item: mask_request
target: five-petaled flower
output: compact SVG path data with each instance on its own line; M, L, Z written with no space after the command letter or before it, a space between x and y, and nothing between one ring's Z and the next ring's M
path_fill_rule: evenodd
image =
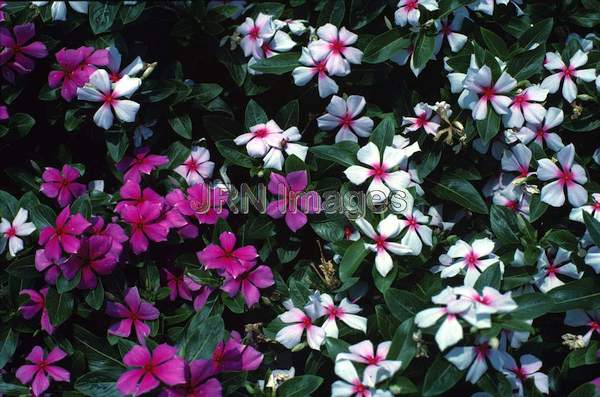
M370 340L366 340L348 347L349 353L338 353L335 359L336 361L349 360L366 365L364 372L364 376L374 380L377 379L377 375L380 371L391 376L397 372L401 368L402 362L398 360L392 360L388 358L388 355L392 341L387 341L379 343L376 350Z
M219 241L220 245L215 244L211 244L207 246L201 251L197 253L198 260L208 269L216 269L227 273L234 279L254 266L258 255L255 247L251 245L235 248L237 238L233 233L226 231L219 234Z
M356 48L351 46L357 42L358 36L343 27L339 29L331 23L327 24L318 28L316 32L319 39L310 43L308 47L314 60L317 62L325 61L325 65L326 69L330 75L339 76L347 76L350 72L350 63L355 64L360 64L364 53Z
M586 82L590 82L596 79L595 68L581 69L577 70L588 62L588 55L579 49L577 52L570 58L568 66L564 63L559 53L553 52L547 52L544 62L544 67L548 70L557 72L545 78L541 83L541 87L546 89L553 94L558 91L562 81L562 96L569 102L573 102L577 96L577 86L574 80L577 78Z
M366 116L358 117L363 110L366 104L364 97L356 95L351 95L345 100L335 94L326 109L328 113L321 116L317 119L318 127L327 131L340 127L335 137L335 142L348 141L357 142L359 137L365 138L370 136L374 124L372 119Z
M60 171L58 169L51 167L46 167L42 175L43 182L40 189L43 194L50 198L57 198L59 204L62 208L68 205L75 199L84 194L86 190L86 186L75 181L82 175L79 170L65 163Z
M420 16L419 5L429 11L434 11L438 9L438 2L435 0L400 0L397 5L398 8L395 13L395 24L402 27L407 25L407 23L413 26L418 25Z
M494 246L494 242L487 238L474 240L471 246L463 240L458 240L454 245L450 247L446 254L440 255L439 260L441 265L434 268L437 271L441 271L441 278L455 277L462 269L466 271L464 279L465 286L473 286L482 272L490 266L500 260L493 254Z
M542 181L547 181L554 180L551 183L544 185L541 191L541 200L546 203L554 207L561 207L565 202L565 196L564 191L566 188L569 203L574 207L579 207L585 204L588 199L588 192L582 185L587 183L588 179L584 169L581 165L574 163L575 151L573 144L568 144L556 154L560 168L550 159L546 158L538 160L537 177Z
M27 295L32 303L20 306L19 309L25 319L32 319L37 313L41 311L41 318L40 323L42 330L51 335L54 331L54 326L51 324L46 306L46 297L48 292L48 288L41 288L39 292L31 289L24 289L20 291L19 295Z
M54 364L67 356L65 352L58 347L54 347L47 356L41 346L34 346L26 359L33 364L27 364L20 366L17 370L15 375L20 382L24 384L31 384L31 389L34 396L42 396L45 391L49 388L50 384L49 377L58 382L70 382L70 372Z
M487 65L477 70L470 70L464 81L464 87L468 92L468 96L463 99L466 106L472 110L473 119L478 120L482 120L486 118L488 114L488 103L491 103L494 111L501 116L509 113L509 107L512 102L511 98L505 94L509 93L517 86L517 81L504 71L495 83L492 82L492 71Z
M35 34L35 26L32 22L14 26L12 33L8 28L4 27L0 28L0 46L2 49L0 52L0 70L5 80L11 83L15 82L15 74L23 75L31 72L34 67L34 62L32 58L43 58L48 55L46 46L40 41L35 41L28 44Z
M185 161L174 169L174 171L183 177L188 185L191 186L200 183L204 183L204 180L211 177L215 166L214 162L210 161L210 152L204 147L195 146L191 148L191 153Z
M11 256L16 256L17 253L22 250L24 246L23 241L20 237L24 237L29 235L37 229L34 224L30 222L27 222L28 213L27 209L19 208L15 217L12 222L4 218L1 218L0 223L0 235L8 241L9 252Z
M42 229L39 237L38 244L43 245L45 250L45 255L52 260L59 260L63 251L69 254L73 254L78 251L80 244L78 237L81 234L91 225L80 213L72 215L69 205L60 212L55 221L55 226L48 226Z
M113 302L107 302L106 311L109 316L117 318L122 318L122 320L110 326L107 333L123 337L127 337L130 335L132 326L134 327L138 341L141 345L145 345L145 338L149 336L150 332L150 327L143 321L151 320L155 320L159 317L160 313L153 305L141 299L137 287L132 287L126 291L124 299L124 304Z

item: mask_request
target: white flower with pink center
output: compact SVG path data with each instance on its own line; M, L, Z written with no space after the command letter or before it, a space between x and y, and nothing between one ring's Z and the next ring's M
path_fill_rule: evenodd
M537 272L533 277L532 281L539 289L541 291L545 293L564 284L565 283L558 278L559 275L576 279L580 279L584 272L578 272L576 265L574 263L570 262L571 252L560 247L552 259L549 258L544 250L542 250L537 262Z
M550 159L542 159L538 160L537 177L542 181L554 181L544 186L541 191L541 200L546 203L554 207L561 207L565 202L565 197L564 190L567 191L568 200L571 205L575 207L580 207L586 203L588 199L588 195L587 191L582 185L588 181L584 168L580 165L574 162L575 150L573 144L569 144L558 152L557 157L560 168Z
M534 384L538 391L545 394L549 394L548 381L548 376L538 371L540 370L543 364L538 358L532 355L527 354L520 357L520 365L518 365L511 355L506 355L504 358L504 372L507 378L513 387L513 390L517 390L514 395L517 396L523 396L523 382L530 378L533 378Z
M521 143L516 145L509 150L504 151L501 161L502 170L506 172L515 172L518 174L517 178L526 178L530 173L529 168L532 157L532 152L528 147Z
M464 284L468 286L473 286L483 271L495 263L499 262L499 258L493 254L494 246L494 242L487 238L475 240L471 245L462 240L458 240L454 245L450 247L446 254L440 255L439 260L441 265L434 267L434 272L441 271L440 278L449 278L458 275L461 271L465 271Z
M349 360L355 362L366 365L364 376L374 380L378 378L377 373L381 372L392 376L401 368L402 362L398 360L388 360L387 357L392 341L388 341L378 344L376 351L371 341L366 340L348 347L349 353L339 353L335 358L336 362L345 360Z
M6 239L8 242L9 254L14 257L17 253L23 249L24 245L23 241L20 237L28 236L36 230L36 228L34 224L30 222L26 222L28 217L28 211L20 207L12 222L4 218L1 218L0 223L0 236L5 239L4 243L0 242L1 246L0 253L4 250Z
M363 374L363 379L360 378L352 362L348 361L340 361L335 363L335 374L342 379L333 383L331 387L331 397L373 397L372 387L375 387L375 381Z
M372 179L367 190L374 202L382 202L387 199L390 193L404 189L409 185L411 178L407 171L399 170L393 171L403 160L407 156L405 151L390 146L385 148L382 161L378 147L372 141L358 150L357 155L359 162L370 167L355 165L348 167L344 172L347 178L355 185L361 185L368 179Z
M583 340L586 346L588 345L591 339L592 334L595 333L600 334L600 313L594 310L586 311L579 309L571 310L566 312L566 316L563 324L573 327L587 327L587 332L583 336Z
M338 30L333 24L329 23L318 28L316 32L319 39L310 43L308 47L315 61L325 61L326 69L330 75L337 76L347 76L350 72L350 64L360 64L363 56L363 52L354 47L350 47L359 39L357 35L349 31L344 27Z
M264 158L271 147L280 147L283 137L281 133L283 132L276 122L271 120L266 123L263 123L250 127L250 132L242 134L234 139L235 145L246 145L246 150L251 157L258 158Z
M573 208L570 213L569 219L577 222L584 223L583 212L587 213L600 222L600 193L594 193L590 196L592 196L592 203L577 208Z
M270 58L279 54L290 51L296 44L287 33L280 30L277 30L274 35L267 39L263 40L263 44L257 54L250 59L248 63L248 72L253 75L259 75L263 72L255 71L252 67L259 59Z
M517 10L517 15L521 15L524 13L518 5L522 4L524 2L521 0L477 0L468 7L475 11L479 11L483 13L491 16L494 12L495 5L507 5L511 2Z
M437 33L438 31L435 41L435 49L434 53L438 53L442 46L444 39L447 40L452 52L458 52L463 48L467 41L467 36L458 32L461 30L464 19L468 14L464 8L461 8L455 12L451 23L447 17L440 19L436 19L434 23Z
M96 125L106 130L112 126L114 121L113 110L116 116L120 121L127 122L134 122L140 106L137 102L126 99L119 98L129 98L140 86L142 82L140 78L132 78L127 75L125 75L112 85L109 75L104 69L97 69L90 77L89 82L83 87L77 88L77 93L78 99L88 101L97 102L101 102L102 106L94 114L93 119Z
M442 306L423 310L417 313L415 317L415 324L421 328L428 328L434 326L440 319L444 318L435 335L435 339L438 346L441 351L459 342L463 337L463 330L458 318L463 318L473 325L476 325L476 317L471 302L465 299L459 299L453 291L453 287L447 287L438 294L432 297L432 302Z
M419 5L429 11L434 11L438 9L438 2L435 0L400 0L397 5L398 8L394 14L396 25L403 27L407 25L407 23L413 26L418 26L420 15Z
M240 45L246 57L251 56L257 59L263 58L263 52L262 47L266 40L272 37L275 33L272 20L272 16L259 13L256 19L257 20L247 17L244 23L237 28L237 32L243 36Z
M304 86L310 82L316 75L317 77L319 94L322 99L338 92L339 88L337 84L328 74L326 66L326 60L316 61L308 48L304 47L299 62L303 65L295 68L292 73L294 79L294 83L298 86Z
M273 147L269 149L269 151L265 156L263 160L265 168L272 168L281 171L285 162L284 153L288 155L294 155L304 162L308 151L308 147L294 142L298 142L302 137L297 127L291 127L281 133L281 141L279 147Z
M492 82L492 74L491 70L488 66L484 66L477 70L470 70L465 79L464 84L464 88L469 91L468 98L465 98L467 107L472 110L473 119L478 120L482 120L486 118L488 113L488 104L491 104L495 112L500 115L507 115L512 101L510 97L502 94L509 94L517 85L517 81L504 71L495 83Z
M530 197L526 194L524 192L522 188L513 184L510 184L502 189L498 190L493 193L493 203L497 205L505 207L516 213L519 213L529 220L529 215L530 209L529 205Z
M429 217L423 214L423 213L415 208L412 212L404 215L404 219L399 220L400 227L400 231L406 231L401 240L401 244L409 247L412 251L414 255L418 255L421 253L423 244L432 247L432 230L429 226Z
M419 130L419 129L423 128L427 134L435 135L439 129L441 120L439 115L433 112L432 108L427 104L422 102L415 105L414 110L416 117L403 117L402 126L406 126L405 130L410 132Z
M315 320L322 316L321 310L310 310L313 305L309 305L303 310L293 307L284 313L278 316L281 321L285 323L291 324L278 331L275 339L287 348L292 349L300 343L303 334L306 330L307 342L310 347L315 350L320 350L320 347L324 342L326 335L324 330L320 327L314 324Z
M503 122L506 127L511 128L522 127L525 121L529 123L538 124L542 123L546 112L546 109L540 104L535 102L541 102L545 101L548 93L548 90L537 85L526 88L515 95L509 108L509 114L503 115Z
M358 142L357 135L364 138L369 137L373 128L373 120L367 116L358 117L366 105L366 102L363 96L352 95L346 100L336 95L334 95L326 109L327 113L321 116L317 119L318 127L324 130L329 131L341 127L338 131L335 138L335 142L348 141Z
M562 123L564 119L564 114L562 110L555 107L550 107L545 114L544 120L538 123L528 123L518 131L516 135L519 140L525 144L528 144L533 141L543 148L545 143L551 150L558 151L564 147L564 145L559 135L555 133L550 132L551 129L556 127Z
M176 167L174 171L183 177L188 185L191 186L200 183L204 183L204 180L211 177L215 166L215 162L209 161L211 155L206 147L195 146L191 148L191 153L184 162L184 163Z
M502 294L497 290L488 286L484 287L481 293L472 287L466 286L454 287L454 293L472 302L474 310L477 315L477 323L479 328L487 328L491 327L490 315L497 313L509 313L517 309L517 305L513 299L510 292Z
M365 235L371 239L374 243L364 243L366 248L376 253L375 264L377 270L384 278L393 267L393 261L390 252L395 255L412 255L413 252L411 248L402 244L390 240L398 236L400 232L400 222L395 214L390 214L377 225L377 232L373 227L365 218L360 217L355 220L356 225L361 231Z
M503 358L508 354L491 346L486 338L482 337L477 337L474 346L464 346L452 348L444 357L462 371L470 367L466 375L466 381L476 384L479 380L488 369L488 361L495 370L502 371L503 367Z
M579 79L586 82L590 82L596 79L595 68L583 69L577 70L588 62L588 55L579 49L571 58L568 65L564 63L559 53L555 52L548 52L545 57L544 66L547 70L557 72L545 78L541 83L541 87L546 89L553 94L558 91L562 81L562 95L568 102L572 102L576 99L578 90L574 79Z
M355 314L358 313L362 310L359 306L351 302L347 298L343 298L339 305L336 306L331 296L327 294L321 294L320 296L323 313L326 318L321 327L322 327L328 337L338 338L339 331L335 320L340 320L351 328L359 330L366 333L367 327L367 318Z

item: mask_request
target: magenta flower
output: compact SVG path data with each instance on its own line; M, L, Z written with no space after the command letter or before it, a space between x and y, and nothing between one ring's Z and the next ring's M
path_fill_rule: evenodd
M209 361L205 360L195 360L190 363L185 365L185 384L164 389L158 397L222 397L222 388L220 383L217 379L212 377L215 374Z
M58 169L50 167L46 167L42 175L43 182L40 191L46 196L50 198L54 198L58 197L58 202L61 207L64 207L68 205L76 198L84 194L86 190L86 186L80 183L75 182L81 175L79 170L66 164L64 164L60 172Z
M63 48L54 55L62 70L55 70L50 72L48 76L48 83L51 88L56 88L62 84L61 91L61 95L66 101L70 101L76 96L78 87L83 87L89 80L90 75L96 70L96 66L104 66L108 64L108 50L96 50L90 47L81 47L77 49L69 49Z
M138 206L126 205L121 211L121 215L124 221L130 224L131 230L130 244L135 254L147 251L149 239L155 242L166 241L169 229L159 218L161 214L161 205L157 203L147 201Z
M57 217L55 227L48 226L41 230L39 238L38 244L43 245L45 249L45 255L51 260L57 260L61 257L62 251L71 254L77 253L80 245L80 242L77 236L84 232L86 228L91 225L80 213L71 216L70 207L66 206Z
M14 83L15 79L15 73L21 75L26 74L32 71L34 67L34 62L31 58L43 58L47 56L47 50L45 45L41 42L37 41L27 44L35 36L35 26L32 22L14 26L12 34L8 28L4 27L0 29L0 47L4 47L0 53L0 64L2 76L10 83Z
M210 360L214 372L228 372L251 371L256 370L260 365L263 359L263 354L252 347L241 343L241 336L236 331L232 331L227 342L221 341L215 348Z
M45 303L45 299L49 288L43 288L38 292L31 289L24 289L20 291L20 295L27 295L32 303L18 307L24 318L28 320L34 317L37 313L41 311L41 328L49 334L52 334L54 330L54 326L50 322Z
M247 306L251 307L259 301L260 295L259 289L267 288L273 285L274 283L273 275L271 270L268 266L262 265L255 268L251 271L249 270L238 277L234 278L228 274L225 274L225 281L221 288L224 291L232 298L236 296L241 291Z
M120 213L126 205L132 205L136 206L146 201L158 203L162 203L163 199L160 195L150 188L145 188L142 190L139 183L132 180L126 180L124 184L120 189L120 194L122 201L118 202L115 208L115 212Z
M4 22L5 20L5 15L3 11L2 10L6 5L7 3L4 1L0 1L0 22Z
M185 364L184 360L176 355L176 348L165 344L161 344L156 347L151 354L147 347L136 345L124 356L123 361L127 366L133 368L122 374L119 378L116 385L118 390L125 395L142 395L158 387L161 381L168 386L172 386L185 383Z
M126 157L117 164L117 168L120 172L124 172L124 180L132 180L139 183L142 175L143 174L149 175L154 169L163 165L169 162L169 160L167 156L149 154L150 149L146 147L142 147L135 150L133 157Z
M62 360L67 354L58 347L54 347L46 357L44 350L39 346L35 346L26 358L31 364L23 365L17 369L16 376L22 384L31 384L32 391L34 396L41 396L47 390L50 385L49 377L58 382L70 382L70 373L65 369L52 364Z
M306 171L296 171L290 173L285 177L279 174L272 172L269 179L268 189L272 194L277 195L279 199L268 204L267 209L267 214L273 218L278 219L284 216L287 225L294 233L307 223L307 214L319 213L320 209L320 199L316 191L304 192L308 184L308 175Z
M173 302L178 296L185 300L190 301L193 299L193 304L194 310L199 311L203 308L208 298L214 289L207 285L203 285L198 283L188 276L186 276L181 273L171 273L169 270L165 269L164 270L166 276L167 286L170 290L169 298ZM192 295L196 293L195 299Z
M81 289L92 289L96 287L97 283L97 275L107 275L111 274L117 264L117 258L110 253L111 245L111 238L103 236L90 236L92 237L82 239L77 254L70 256L64 263L61 268L64 275L68 280L72 279L81 271L80 281L78 287Z
M108 331L109 334L125 337L129 337L132 326L135 328L137 338L140 344L145 345L145 339L150 333L150 327L143 320L154 320L158 318L160 313L153 305L141 299L137 287L127 289L124 300L125 304L111 302L107 302L106 312L109 316L124 319L112 325L111 325Z
M7 106L1 105L0 106L0 121L4 121L9 119L9 114Z
M226 219L230 213L224 206L228 198L228 192L218 187L210 187L205 184L197 184L187 189L188 197L188 204L193 215L195 215L199 223L212 225L217 223L218 219Z
M37 271L41 272L45 272L44 276L46 283L52 285L56 284L56 281L61 274L61 270L58 261L48 259L45 254L45 250L41 249L37 249L35 256L35 266Z
M211 244L207 246L201 251L197 253L198 260L208 269L218 269L227 273L235 279L240 275L254 266L258 254L254 246L249 245L234 249L236 242L236 236L230 232L224 232L219 235L220 246L215 244Z
M111 242L110 252L114 257L119 258L123 248L123 243L129 239L121 226L115 223L110 223L105 226L105 222L103 218L98 216L99 217L92 217L91 220L92 225L88 231L93 235L109 237Z

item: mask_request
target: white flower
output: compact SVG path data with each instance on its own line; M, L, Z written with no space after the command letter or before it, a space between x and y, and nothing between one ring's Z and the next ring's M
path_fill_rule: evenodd
M367 327L367 318L355 314L362 310L359 306L350 302L347 298L343 298L340 304L336 306L331 296L327 294L321 294L320 296L323 313L326 317L322 327L328 337L337 338L339 333L336 320L340 320L351 328L359 330L366 333Z
M324 130L329 131L341 127L337 133L334 142L349 141L358 142L357 135L364 138L370 136L373 128L373 120L367 116L358 117L363 110L366 104L364 97L355 95L352 95L346 100L336 95L334 95L326 109L327 113L321 116L317 119L318 127Z
M371 195L374 202L382 202L388 197L391 191L397 191L406 188L410 181L410 175L404 170L390 171L398 166L407 155L403 150L389 146L385 148L382 161L378 147L372 142L370 142L358 150L357 155L357 159L362 163L369 166L370 168L357 165L350 166L344 172L347 178L355 185L361 185L368 179L372 177L372 180L367 190Z
M339 361L335 363L335 374L342 379L333 383L331 387L331 397L348 397L352 396L357 397L366 397L371 395L370 389L375 386L375 382L370 378L363 374L363 379L360 378L353 364L349 361Z
M279 170L282 170L285 160L283 154L284 152L290 155L294 155L304 162L308 151L308 147L294 142L299 141L302 137L297 127L291 127L281 133L281 141L278 147L271 147L263 160L265 168L271 168Z
M493 193L493 202L494 204L506 207L516 213L519 213L529 220L529 214L530 210L529 205L530 198L520 187L513 184L510 184L503 189L497 190Z
M528 147L520 143L511 148L511 150L505 150L501 160L502 171L517 172L519 177L523 178L529 176L529 168L532 157L532 152Z
M413 253L410 247L389 240L398 236L400 232L400 222L395 214L390 214L377 225L377 233L371 224L363 217L359 217L355 222L358 228L375 243L369 244L365 243L366 248L376 253L375 262L376 268L381 275L385 277L393 267L393 262L389 252L396 255L409 255Z
M12 223L5 218L1 218L0 223L0 234L8 240L9 252L11 256L16 256L17 253L22 250L24 246L23 241L20 237L28 236L36 230L36 228L33 223L27 221L28 213L27 209L19 208L17 214L13 220Z
M587 213L600 222L600 193L594 193L590 196L592 196L592 203L588 205L584 205L580 207L574 208L570 211L569 219L577 222L584 223L583 212Z
M406 228L406 232L401 240L401 244L409 247L412 251L414 255L418 255L421 253L423 244L432 247L432 230L429 226L429 217L423 214L420 210L414 209L411 213L403 215L405 219L400 219L400 231L404 231Z
M240 45L246 57L251 56L257 59L264 58L262 50L262 46L266 40L272 37L275 33L272 20L272 16L259 13L256 19L257 20L247 17L244 23L237 27L237 32L243 35Z
M463 332L462 327L458 320L459 316L463 318L474 325L476 325L476 320L474 311L471 302L465 299L458 299L452 287L447 287L438 294L432 297L432 302L439 305L444 305L441 307L436 307L423 310L417 313L415 317L415 322L418 327L423 328L430 328L444 316L444 320L438 329L435 335L435 339L438 346L441 351L459 342L463 336Z
M387 360L387 356L391 345L390 341L383 342L378 345L376 352L371 341L366 340L348 347L349 353L339 353L335 358L336 361L348 360L360 363L366 365L364 372L365 377L373 379L378 379L377 372L387 373L391 377L401 368L401 361L395 360Z
M67 11L66 3L68 3L73 10L79 13L84 14L88 14L88 1L51 1L51 13L53 21L66 21ZM32 4L39 7L45 5L49 3L48 1L32 1Z
M480 337L476 337L475 346L454 347L445 355L446 359L456 366L461 371L470 366L466 376L466 380L471 383L475 384L488 369L487 361L489 361L493 368L501 372L503 368L503 359L506 353L491 346L486 338Z
M517 396L523 396L523 383L526 379L533 378L535 387L542 393L547 394L549 393L548 384L548 375L538 372L537 372L542 366L542 362L533 355L526 354L520 357L520 367L510 355L504 356L504 372L514 389L518 390Z
M133 122L140 107L139 103L126 99L118 99L123 97L128 98L140 87L142 81L138 78L132 78L127 75L124 76L112 85L108 73L102 69L98 69L90 76L89 83L84 86L77 89L78 99L95 102L102 102L102 106L96 111L93 118L96 125L106 130L112 126L114 121L113 110L120 121L125 122Z
M193 146L191 152L191 153L184 163L176 167L174 171L180 175L185 179L187 184L191 186L199 183L203 183L205 179L211 178L215 166L214 162L210 161L210 152L205 147Z
M512 100L509 110L509 114L503 116L503 122L506 127L511 128L522 127L525 121L535 124L541 124L545 116L546 110L541 104L534 102L541 102L545 101L548 93L548 90L537 85L527 88L515 95Z
M586 347L589 344L591 337L594 332L600 334L600 313L597 311L586 311L578 309L570 310L566 312L564 323L569 326L574 327L589 327L587 333L582 337Z
M436 0L400 0L397 6L398 8L394 14L396 25L403 27L408 23L413 26L418 25L420 16L419 5L430 11L434 11L438 9L438 4Z
M548 52L545 59L544 66L548 71L559 71L547 77L541 82L541 87L547 89L551 93L556 93L559 89L561 81L563 82L562 91L563 97L569 102L573 102L577 95L577 87L574 81L575 77L586 82L590 82L596 79L595 68L576 70L588 62L588 55L579 49L571 58L568 67L563 61L560 54L556 52Z
M109 62L107 66L110 71L110 77L112 82L116 82L126 75L133 77L137 76L144 68L144 62L138 55L131 63L121 70L121 65L122 57L120 53L116 47L107 47L108 53Z
M542 159L538 160L537 176L542 181L555 180L544 186L541 191L541 200L546 203L555 207L559 207L563 205L565 201L565 197L564 190L567 190L568 199L570 204L575 207L579 207L585 204L588 198L588 194L586 189L582 185L588 182L584 168L578 164L574 162L575 150L572 143L562 149L557 154L558 162L561 166L560 168L550 159Z
M317 41L311 42L308 46L314 60L318 62L325 60L325 66L330 75L339 76L344 76L350 73L350 63L355 64L360 64L362 60L363 54L359 49L350 46L357 42L358 36L343 27L338 31L337 27L329 23L318 28L316 32L319 38Z
M469 96L466 100L468 109L469 107L472 111L473 120L482 120L486 118L488 113L488 103L490 103L497 114L504 115L509 112L509 107L512 101L510 97L500 94L506 94L512 91L516 87L517 81L505 72L503 72L496 82L492 85L492 74L491 70L488 66L484 66L476 71L470 70L464 81L464 88L469 91Z
M308 21L300 19L287 19L285 20L277 20L273 21L275 28L280 29L287 27L291 33L298 36L303 34L307 29Z
M416 131L423 128L427 134L436 135L437 132L440 126L440 116L433 112L432 107L425 103L421 102L414 106L414 112L417 117L403 117L402 126L407 126L406 131Z
M450 247L447 253L440 255L439 260L442 265L434 267L434 271L441 271L441 278L455 277L461 270L466 270L466 274L464 280L465 285L469 286L473 286L483 271L495 263L499 262L498 257L493 254L494 244L489 238L476 239L471 245L462 240L458 240L454 245Z
M248 153L251 157L258 158L264 158L270 148L275 147L280 147L283 138L281 129L275 121L271 120L264 124L263 123L250 127L250 132L242 134L234 139L235 145L241 145L245 144Z
M543 148L545 142L551 150L558 151L564 147L564 145L558 134L549 132L549 130L556 127L562 123L564 118L564 114L562 110L555 107L549 108L545 114L545 119L537 123L528 123L518 131L516 135L519 140L525 144L528 144L533 141Z
M308 48L304 47L299 61L303 66L296 67L292 73L294 79L294 83L298 86L304 86L310 82L316 74L317 77L319 94L322 99L338 92L339 88L337 84L328 74L326 66L326 60L316 61Z
M315 350L320 350L320 347L324 342L326 335L324 330L320 327L313 324L313 321L322 316L321 310L310 310L310 305L305 308L306 313L298 308L293 307L286 312L278 316L281 321L292 324L285 327L278 331L275 339L287 348L291 349L300 343L304 331L306 331L308 345Z
M564 284L565 283L558 278L558 274L577 279L582 278L583 272L578 273L577 268L570 260L571 252L560 247L552 260L550 260L544 250L542 250L537 262L537 268L538 272L534 275L532 281L541 291L545 293Z
M463 23L464 19L468 14L465 8L461 8L454 12L454 16L451 23L449 22L447 17L441 19L436 19L434 22L436 29L438 33L435 40L435 53L439 52L443 43L444 38L446 38L450 46L451 52L458 52L463 48L468 39L466 35L459 33Z
M489 286L484 287L481 294L472 287L464 285L464 286L454 288L454 293L472 302L475 311L477 322L477 326L481 328L487 328L491 327L491 322L490 315L496 313L510 313L516 309L517 305L511 296L511 291L504 294Z
M522 10L518 6L518 4L522 4L522 0L477 0L468 7L475 11L479 11L483 13L491 16L494 12L495 4L509 5L509 2L514 4L517 9L517 15L521 15L523 14Z

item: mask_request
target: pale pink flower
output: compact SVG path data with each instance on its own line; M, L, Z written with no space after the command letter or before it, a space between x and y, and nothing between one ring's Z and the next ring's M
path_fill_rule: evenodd
M504 372L514 389L518 389L518 395L523 395L523 382L532 377L533 379L535 387L542 393L547 394L549 393L548 380L548 376L538 371L542 368L542 362L538 358L532 355L527 354L520 357L520 366L516 362L510 355L506 355L504 359Z
M392 376L401 368L401 361L388 359L388 354L391 344L391 340L378 344L376 351L371 341L366 340L356 344L352 345L348 347L349 353L339 353L335 358L336 362L346 360L353 361L367 366L364 371L365 377L375 380L379 371L386 373Z
M587 327L588 329L582 338L586 346L589 345L591 337L594 332L600 335L600 313L597 311L576 309L574 310L568 310L565 317L564 324L573 327Z
M525 121L534 124L540 124L543 120L547 110L540 104L535 102L541 102L545 101L548 93L548 90L538 85L534 85L529 87L518 93L513 97L512 102L509 108L509 114L503 116L504 125L509 128L513 128L522 127Z
M243 134L233 139L237 146L246 144L246 150L251 157L258 158L264 158L271 147L280 147L283 137L281 133L283 132L276 122L271 120L266 123L263 123L250 127L250 132Z
M551 160L546 158L538 160L537 178L543 181L547 181L554 180L551 183L544 185L541 191L541 200L546 203L554 207L561 207L565 202L565 196L564 191L566 188L569 203L575 207L579 207L585 204L588 199L588 192L582 185L588 181L584 168L580 165L574 162L575 150L573 144L569 144L563 148L557 153L557 157L560 168Z
M519 130L516 135L518 139L526 145L533 141L543 148L545 143L550 149L556 152L563 148L564 145L559 135L548 131L556 127L562 123L564 118L564 114L562 110L555 107L550 107L547 111L543 120L538 123L528 123Z
M193 146L191 152L191 153L184 162L184 163L176 167L174 171L183 177L189 186L204 182L204 180L209 178L212 176L215 165L215 162L209 161L210 157L210 152L205 147Z
M322 310L320 305L309 305L303 310L293 307L277 317L283 322L289 324L278 331L275 339L287 348L291 349L300 343L304 331L306 331L308 345L315 350L320 350L320 346L324 343L326 335L325 330L312 322L323 315Z
M569 102L573 102L577 96L577 86L574 80L577 78L586 82L590 82L596 79L595 68L583 69L577 70L588 62L588 55L579 49L571 58L568 65L564 63L559 53L555 52L547 52L544 62L544 67L548 70L557 72L545 78L541 83L541 87L546 89L553 94L558 91L562 81L562 96Z
M348 141L358 142L358 137L366 138L370 136L374 125L373 120L366 116L358 117L366 105L364 97L356 95L352 95L346 100L336 95L334 95L326 109L327 113L321 116L317 119L318 127L326 131L341 127L338 131L335 138L335 142Z
M319 94L322 99L338 92L339 88L336 82L328 74L326 66L326 60L316 61L308 48L304 47L299 61L304 66L298 66L293 70L292 75L294 79L294 83L298 86L306 86L316 75L317 77Z
M403 27L407 25L407 23L413 26L418 26L420 15L419 5L429 11L434 11L438 9L438 2L435 0L400 0L397 5L398 8L394 14L396 25Z
M413 255L418 255L421 253L423 244L432 247L432 230L429 226L429 217L425 215L420 211L416 209L413 209L412 213L408 213L404 214L404 219L399 219L400 231L406 231L400 242L402 245L409 247L412 251Z
M473 119L478 120L482 120L486 118L488 113L488 104L491 103L493 109L497 114L502 115L508 114L510 105L512 101L510 97L502 94L509 94L517 85L517 81L504 71L495 83L492 82L492 74L491 70L488 66L484 66L477 70L471 69L464 80L464 87L469 93L468 98L465 98L466 106L472 110Z
M245 22L238 26L237 30L243 37L240 43L240 45L246 57L251 56L257 59L263 58L262 53L262 47L265 42L265 40L271 38L275 33L272 20L272 16L259 13L255 21L254 19L247 17Z
M474 384L478 382L488 368L487 360L496 371L502 371L503 367L503 360L506 355L506 353L491 346L486 338L482 337L477 337L474 346L464 346L452 348L444 357L462 371L469 367L466 377L467 381Z
M499 261L498 257L493 254L494 242L487 238L474 240L471 246L463 240L458 240L454 245L450 247L446 254L440 255L439 260L441 265L434 268L434 271L441 271L441 277L446 278L453 277L460 273L463 269L466 271L464 282L466 286L473 286L482 272L490 266Z
M541 252L537 262L537 272L533 277L532 281L541 291L545 293L564 284L557 276L560 275L576 279L580 279L584 272L578 272L576 265L570 261L571 252L560 247L552 259L549 258L545 250L541 250Z
M350 74L350 63L355 64L360 64L364 53L356 48L350 46L357 42L358 36L343 27L339 29L331 23L327 24L318 28L316 32L319 39L310 43L308 47L315 61L326 61L325 66L330 75L337 76L344 76Z
M362 310L359 306L351 302L347 298L343 298L339 305L335 304L332 297L327 294L321 294L320 297L324 315L327 317L322 327L328 337L338 338L339 332L336 320L340 320L349 327L366 333L367 327L367 318L355 314L358 313Z
M405 130L412 132L423 128L427 134L436 135L437 132L440 126L441 121L440 116L433 112L432 108L427 104L422 102L415 105L414 110L416 117L403 117L402 126L406 126Z

